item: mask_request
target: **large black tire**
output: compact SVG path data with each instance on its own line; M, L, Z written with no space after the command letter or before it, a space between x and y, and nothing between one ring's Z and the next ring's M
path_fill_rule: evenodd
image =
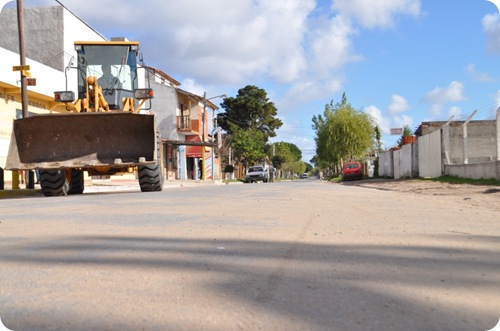
M66 178L65 170L57 169L40 169L40 182L42 193L46 196L64 196L68 194L70 186L70 184Z
M157 163L152 165L143 165L138 167L139 184L142 192L162 191L163 186L164 182L163 169L163 150L161 142L161 137L159 131L156 132L157 138Z
M142 192L161 191L163 187L163 178L161 169L161 165L144 165L139 167L138 171L139 181L140 187Z
M84 191L84 172L81 170L77 170L73 169L71 172L71 179L70 188L68 192L68 194L82 194Z

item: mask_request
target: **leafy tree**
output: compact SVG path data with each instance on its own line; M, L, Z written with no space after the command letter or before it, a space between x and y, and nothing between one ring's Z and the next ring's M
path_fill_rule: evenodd
M306 166L305 162L301 161L302 157L302 152L295 144L286 142L276 142L266 146L266 151L268 156L272 161L274 167L281 170L286 172L297 173L301 173L305 172Z
M333 100L325 106L324 115L313 116L312 120L313 124L312 127L316 132L316 152L317 160L323 165L332 166L339 163L342 159L352 160L364 157L373 147L374 126L373 121L370 115L355 109L347 101L346 93L343 93L341 102L334 105Z
M306 163L302 161L297 161L293 162L289 162L284 164L282 168L285 171L290 171L291 173L300 174L304 173L306 170Z
M249 132L261 131L264 145L272 137L276 136L275 130L282 126L282 122L276 117L277 113L277 109L274 104L268 99L266 91L255 86L249 85L238 91L237 97L229 97L224 99L221 108L225 110L219 114L219 126L229 134L233 134L235 129L251 130Z
M374 130L375 146L377 154L378 155L380 155L382 152L381 133L379 126L375 126Z
M231 129L232 133L230 137L230 145L232 146L235 158L237 158L247 166L256 163L265 158L264 145L265 147L264 138L265 140L264 134L260 131L252 128L248 129L242 129L235 125L231 125Z
M402 147L403 145L403 137L407 136L411 136L412 132L412 130L410 126L408 125L404 125L403 129L403 133L402 134L398 140L397 143L399 147Z
M339 158L336 153L330 153L333 149L330 138L331 134L327 124L329 117L330 119L333 115L332 111L328 105L325 108L323 116L318 114L318 116L314 115L312 119L313 123L312 127L316 134L315 140L316 144L316 154L313 158L315 164L321 168L326 168L338 162Z
M281 169L283 163L287 161L285 159L284 157L279 155L276 155L272 157L271 160L273 167L277 169Z
M296 145L292 143L282 142L276 142L266 146L267 154L271 160L273 157L278 156L282 159L282 163L289 162L293 162L300 161L302 157L302 153L300 149Z

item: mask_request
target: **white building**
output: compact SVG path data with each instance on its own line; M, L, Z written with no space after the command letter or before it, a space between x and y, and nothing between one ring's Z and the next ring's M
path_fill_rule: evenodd
M31 77L36 79L36 86L28 86L28 113L46 113L59 110L53 99L54 91L61 90L66 90L66 72L68 76L68 90L77 91L76 70L64 70L76 56L73 44L75 40L104 41L104 37L64 7L60 6L53 7L30 8L24 9L26 64L30 66ZM20 78L20 71L13 71L13 66L20 66L17 14L16 8L1 10L0 15L0 76L0 167L5 168L7 154L12 131L12 124L14 119L22 117Z

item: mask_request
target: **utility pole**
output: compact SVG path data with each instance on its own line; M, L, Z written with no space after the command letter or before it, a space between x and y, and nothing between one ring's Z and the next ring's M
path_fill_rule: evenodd
M210 100L217 98L225 98L226 94L216 96L208 98L207 100L207 96L205 91L203 97L203 101L202 128L202 139L203 143L202 150L202 179L204 180L206 179L205 168L205 155L206 151L205 140L206 142L205 135L206 112L207 105L207 101ZM214 180L213 175L214 162L213 155L213 150L214 146L211 147L212 151L212 158L211 162L212 170L212 180ZM212 143L213 141L213 132L212 134Z
M23 0L17 0L17 13L18 25L19 43L20 65L25 67L26 63L26 56L24 38L25 40L24 33L24 21ZM29 116L28 111L27 85L27 79L25 71L21 71L21 90L22 110L22 114L23 118L27 118Z
M477 110L474 110L474 111L466 120L462 126L463 128L463 150L464 164L468 164L468 153L469 155L468 146L468 136L467 127L469 122L470 122L477 112Z
M24 38L24 15L23 4L22 0L17 0L17 15L18 27L19 47L20 63L21 67L26 66L26 58ZM28 111L27 84L26 70L20 70L21 94L22 118L26 118L29 116ZM19 189L19 171L15 170L12 173L12 189Z
M202 124L202 142L205 143L205 126L206 106L207 101L206 96L206 92L205 90L203 97L203 105ZM202 150L202 178L200 179L204 180L206 179L205 168L205 156L206 148L204 144L203 143Z
M499 161L500 161L500 107L499 107L496 112L496 132L497 150L497 155L496 160ZM500 174L498 173L497 174L498 177ZM498 170L498 167L497 168Z

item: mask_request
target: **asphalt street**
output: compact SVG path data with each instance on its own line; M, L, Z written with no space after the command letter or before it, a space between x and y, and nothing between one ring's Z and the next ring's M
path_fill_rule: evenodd
M0 318L10 330L264 330L489 330L498 322L500 315L500 234L499 211L472 205L463 199L449 199L310 180L292 182L263 184L179 186L153 193L142 193L134 188L119 191L91 192L78 196L46 198L39 196L0 200Z

